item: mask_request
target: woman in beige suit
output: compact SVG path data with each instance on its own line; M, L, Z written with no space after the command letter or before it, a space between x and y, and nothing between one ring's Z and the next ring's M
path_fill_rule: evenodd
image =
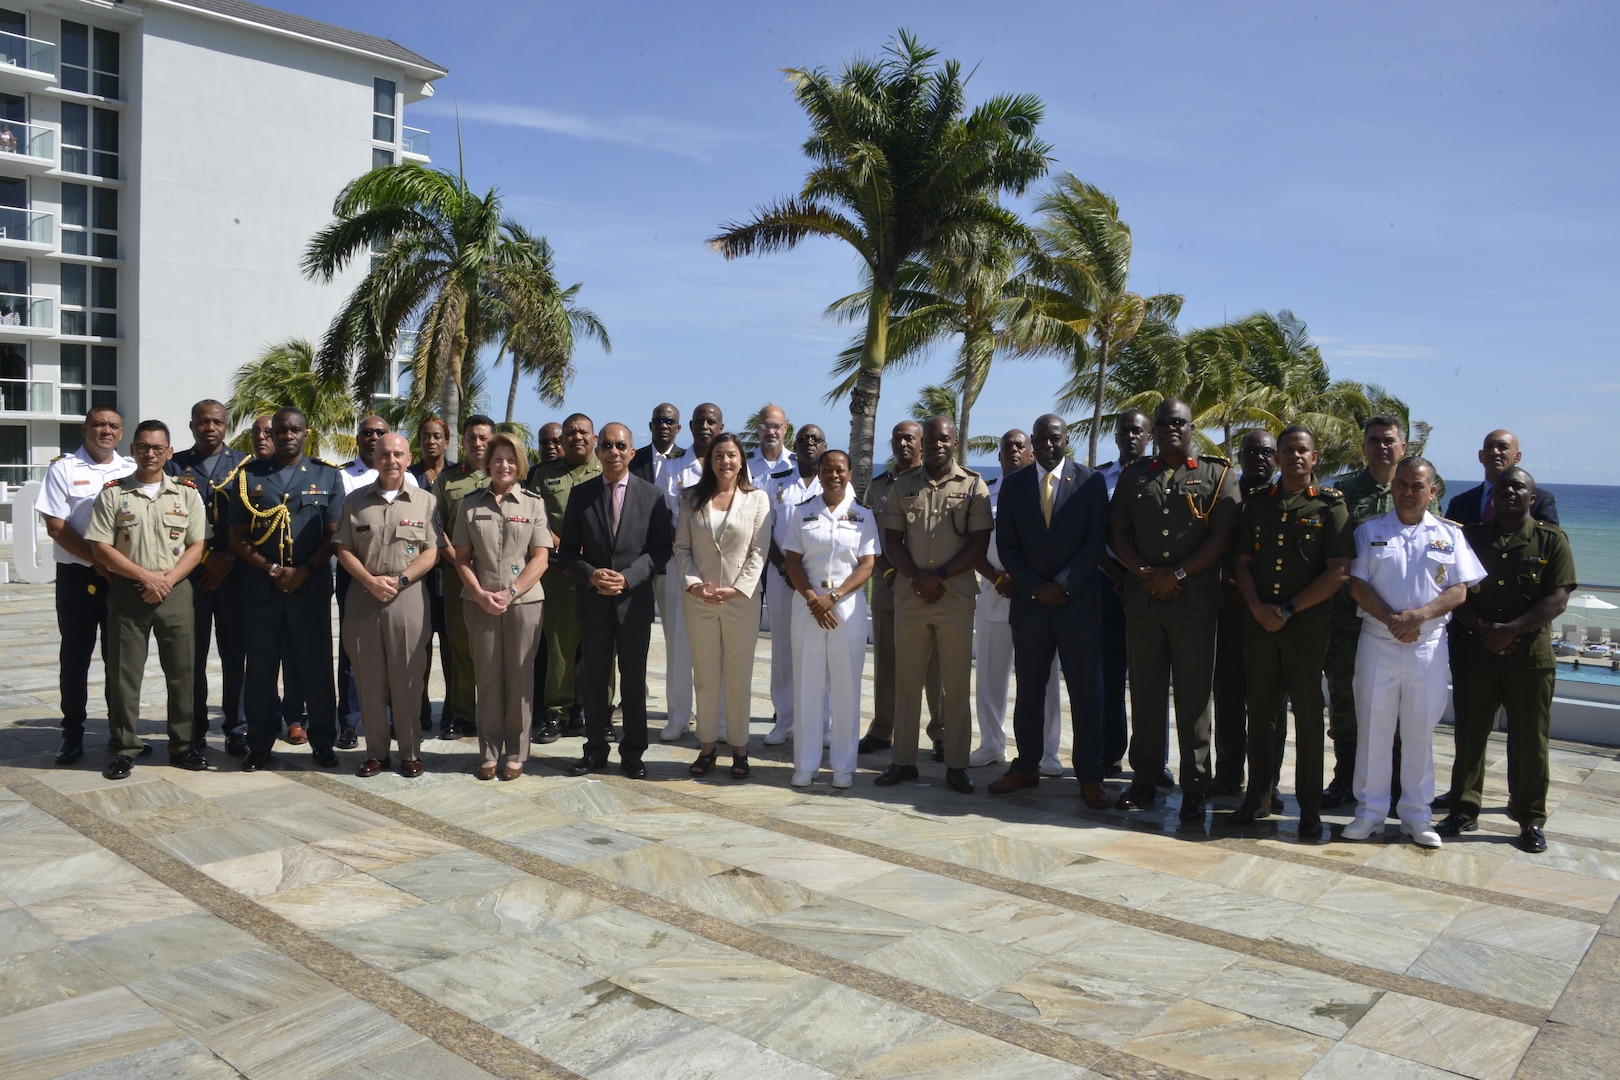
M712 440L698 484L683 492L673 557L684 587L683 610L691 646L701 752L689 771L701 777L714 767L722 697L732 744L731 776L741 779L750 775L747 753L752 678L761 607L761 577L770 536L770 503L767 495L750 484L743 449L735 436L724 432Z

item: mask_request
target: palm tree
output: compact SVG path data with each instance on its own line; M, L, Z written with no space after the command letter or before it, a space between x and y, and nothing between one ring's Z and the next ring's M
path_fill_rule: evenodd
M763 411L770 405L765 405L754 411L736 433L740 443L748 451L758 450L759 445L757 430ZM783 444L790 450L794 442L796 429L791 422L785 422L782 437Z
M1064 355L1071 370L1071 380L1083 380L1091 385L1092 418L1088 429L1088 465L1096 465L1098 439L1108 398L1109 366L1116 351L1131 341L1150 317L1173 323L1184 300L1179 294L1162 294L1146 297L1128 290L1132 244L1130 227L1120 219L1116 200L1095 186L1065 173L1037 204L1041 253L1033 273L1042 286L1030 292L1036 300L1036 313L1031 325L1032 344Z
M303 412L308 426L306 453L315 458L328 452L340 461L352 458L357 451L355 436L360 414L343 374L334 379L316 362L315 348L307 339L293 338L268 346L258 357L237 369L232 378L233 391L226 407L232 427L248 424L256 417L290 407ZM245 430L232 440L233 447L251 454L251 446Z
M922 386L917 398L910 407L909 416L920 423L937 416L943 416L957 424L959 437L958 460L965 461L966 453L970 452L976 455L995 455L1000 449L1000 439L994 436L962 437L962 427L958 419L959 397L954 387L937 385Z
M848 243L864 262L870 297L857 374L850 397L851 445L857 493L863 493L870 478L877 406L888 353L887 340L893 295L904 263L946 254L977 226L1016 227L1016 218L995 201L1000 192L1020 193L1047 171L1049 146L1033 136L1044 108L1034 95L998 95L967 113L962 68L954 59L935 65L936 52L902 29L877 60L856 58L835 77L823 69L792 68L785 73L812 129L802 149L813 164L800 193L756 209L748 221L725 223L708 244L727 258L790 249L809 236L831 237Z

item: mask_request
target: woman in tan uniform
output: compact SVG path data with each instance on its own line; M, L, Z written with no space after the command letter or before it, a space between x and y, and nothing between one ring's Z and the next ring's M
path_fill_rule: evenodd
M752 676L761 609L761 577L770 536L770 503L767 494L750 484L742 447L735 436L726 432L713 438L698 483L683 492L673 556L684 587L683 610L691 646L701 751L689 772L705 776L714 766L722 698L732 745L731 776L741 779L750 775L747 753Z
M450 547L452 562L463 587L462 600L473 653L481 763L478 774L481 779L495 779L501 754L506 760L499 779L512 780L521 775L529 753L529 722L533 693L533 667L541 636L543 590L539 584L553 543L542 498L519 487L520 463L527 460L525 448L515 437L501 432L491 441L486 466L491 481L488 488L466 495L456 511Z

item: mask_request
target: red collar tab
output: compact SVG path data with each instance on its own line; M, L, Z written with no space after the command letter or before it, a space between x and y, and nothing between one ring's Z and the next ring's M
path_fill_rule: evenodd
M1198 467L1198 462L1195 456L1189 455L1185 461L1186 469L1193 470Z

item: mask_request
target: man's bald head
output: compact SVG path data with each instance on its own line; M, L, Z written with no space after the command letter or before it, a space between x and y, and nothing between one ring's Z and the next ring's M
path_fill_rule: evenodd
M1516 435L1504 429L1499 429L1489 433L1484 439L1478 458L1484 468L1486 483L1494 483L1504 470L1517 465L1522 459L1522 452Z

